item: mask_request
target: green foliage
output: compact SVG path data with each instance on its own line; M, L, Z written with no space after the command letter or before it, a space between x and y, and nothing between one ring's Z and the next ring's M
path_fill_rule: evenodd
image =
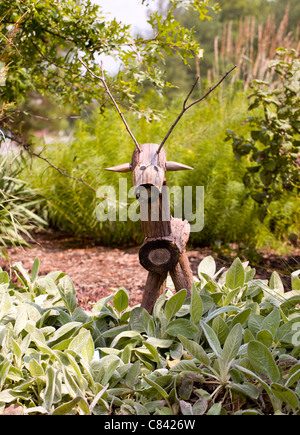
M221 0L217 2L220 7L217 13L209 10L210 20L200 21L198 15L194 10L187 11L179 9L176 13L176 18L185 27L194 29L196 38L200 45L203 52L198 59L189 60L190 69L186 67L179 59L171 56L165 58L166 72L168 81L188 93L195 79L195 75L200 73L202 78L215 82L217 77L237 63L238 67L232 77L232 82L247 89L252 78L264 79L266 73L267 59L272 59L275 53L276 48L280 47L293 48L299 51L298 25L300 16L300 9L298 0L291 0L287 2L283 0ZM170 98L175 97L176 89L172 88L167 90Z
M293 51L289 53L291 58L287 59L287 50L277 50L279 59L272 61L269 67L272 72L277 75L279 82L275 88L270 87L270 83L254 81L253 88L253 93L249 96L252 100L249 110L262 109L264 116L255 116L248 118L251 128L251 138L239 135L229 130L227 139L232 141L233 150L236 157L239 161L246 156L251 165L247 167L243 180L252 197L260 206L260 215L263 220L268 212L268 205L272 202L284 197L287 191L299 195L300 185L299 169L300 163L300 64Z
M188 112L175 129L166 146L167 155L169 160L177 161L194 167L194 171L167 173L168 186L205 186L205 229L199 233L192 233L190 240L192 244L210 245L234 242L254 247L272 246L276 248L292 232L298 233L299 225L299 201L292 196L288 196L282 201L278 201L271 205L269 217L263 224L259 222L253 198L247 198L243 178L246 168L246 163L236 161L229 143L224 142L225 128L238 129L240 134L246 135L250 126L243 124L243 119L248 115L244 94L230 94L222 90L196 109ZM133 145L118 116L113 111L107 110L102 115L96 114L88 121L79 123L71 143L58 143L44 151L44 155L63 171L78 178L82 178L97 189L103 186L111 186L116 189L117 197L121 202L130 203L133 199L123 199L118 197L119 187L119 180L127 180L128 190L132 185L132 175L107 172L104 168L131 161L133 149ZM40 191L47 202L47 212L51 225L64 231L72 232L78 237L92 236L96 242L114 245L139 244L142 239L139 222L98 222L95 211L103 199L81 183L64 177L45 163L35 161L35 165L22 176ZM179 99L166 109L161 101L151 95L142 101L141 105L155 104L161 111L163 119L159 122L149 123L142 119L137 123L132 113L126 113L126 117L136 138L141 143L155 142L159 144L180 111L184 96ZM98 192L110 196L112 195L104 189Z
M117 97L133 104L135 94L140 92L144 82L149 82L159 89L166 85L163 75L163 70L157 66L158 60L163 58L166 52L176 54L183 60L198 52L200 46L195 40L193 31L182 27L172 14L181 2L172 1L168 6L166 15L155 13L149 17L149 22L153 29L153 33L148 40L138 35L134 36L131 27L123 24L115 19L111 20L105 15L100 6L89 0L66 0L62 1L16 0L11 4L10 0L2 0L0 6L0 41L2 48L0 59L1 63L6 69L6 84L0 88L1 105L6 108L1 119L1 126L22 142L25 132L23 122L30 114L21 106L29 97L30 92L41 96L48 97L59 105L71 106L78 116L97 98L101 104L106 104L106 97L97 80L92 80L90 75L83 70L79 57L83 58L84 62L96 74L101 74L99 62L94 61L102 54L112 56L123 64L118 76L110 79L108 83ZM204 19L207 15L207 6L213 7L210 1L190 1L185 6L196 10ZM8 109L6 104L14 104L18 110Z
M45 276L39 276L39 260L35 261L30 275L19 263L13 266L11 273L15 273L20 285L13 284L7 272L0 271L0 411L15 403L22 408L23 413L56 415L69 414L175 415L256 414L299 414L300 383L299 300L299 289L290 294L285 294L279 276L273 275L270 282L252 278L256 272L238 258L227 271L217 271L213 258L208 256L199 266L199 281L193 285L191 298L185 299L186 289L172 296L169 291L160 296L151 315L139 306L129 307L128 293L122 287L116 294L97 302L89 313L77 306L76 293L70 278L61 272L52 272Z
M0 158L0 246L6 246L10 244L20 244L27 245L24 236L31 239L30 231L37 227L46 227L46 222L34 212L41 205L41 198L30 188L26 182L19 179L20 172L22 171L22 164L15 159L14 162L10 162L8 158Z

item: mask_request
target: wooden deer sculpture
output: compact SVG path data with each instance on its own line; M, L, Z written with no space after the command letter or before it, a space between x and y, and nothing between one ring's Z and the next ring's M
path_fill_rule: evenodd
M188 297L194 280L186 251L186 247L190 233L190 225L186 220L176 219L171 216L168 196L166 192L166 171L192 170L193 168L176 162L168 161L163 146L181 118L188 109L205 99L216 87L220 85L227 76L235 67L226 73L219 82L202 97L187 106L188 101L198 82L199 76L184 102L182 111L173 124L160 145L151 143L139 144L130 129L106 83L102 68L102 77L96 75L81 61L84 66L92 76L100 80L122 119L127 130L136 145L131 162L106 169L106 170L123 173L132 172L135 194L140 203L141 227L145 240L139 251L139 259L142 266L149 271L141 306L151 313L158 297L165 291L168 272L173 280L176 291L186 288Z
M136 196L140 203L141 227L145 240L139 252L140 262L144 268L148 270L148 277L142 300L142 306L151 312L158 297L165 289L168 272L171 276L177 291L186 288L189 293L193 280L193 278L185 248L190 234L190 224L186 221L172 218L167 193L163 194L163 190L166 185L166 170L183 170L193 168L174 162L167 162L165 152L163 148L159 152L159 145L150 143L140 145L140 150L135 149L132 158L133 163L106 169L112 171L120 172L128 171L132 172Z

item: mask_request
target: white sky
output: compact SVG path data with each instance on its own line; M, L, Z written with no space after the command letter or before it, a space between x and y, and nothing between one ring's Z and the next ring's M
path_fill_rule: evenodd
M141 31L151 28L147 23L146 6L141 4L141 0L94 0L94 3L99 4L104 12L108 12L112 14L112 18L116 18L124 23L133 25L135 31Z
M103 12L111 14L111 19L115 18L125 24L131 24L134 32L135 33L147 34L147 31L151 31L151 26L147 22L147 10L146 6L141 4L141 0L93 0L94 3L100 5ZM107 56L100 56L104 63L104 68L112 73L116 73L119 68L119 64L111 58ZM153 0L153 5L150 9L154 9L156 4L158 0Z

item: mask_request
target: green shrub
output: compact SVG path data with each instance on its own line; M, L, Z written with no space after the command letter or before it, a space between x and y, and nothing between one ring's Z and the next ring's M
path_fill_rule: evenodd
M208 245L235 242L261 248L267 244L277 248L292 230L298 232L300 218L299 211L299 198L288 197L272 206L270 218L262 224L259 220L254 200L246 196L247 191L243 183L246 164L236 161L229 143L225 142L226 128L236 129L245 135L249 126L242 124L248 110L244 94L230 95L225 91L204 102L200 107L187 113L176 128L165 147L169 160L177 161L193 166L195 171L167 173L168 186L178 185L205 186L205 226L203 232L191 234L191 243L195 245ZM73 139L71 143L57 143L43 154L57 166L70 175L83 179L96 188L105 185L112 185L118 190L119 180L122 176L128 179L128 187L132 186L131 174L107 173L103 168L131 161L133 144L122 123L114 111L106 110L103 115L96 114L88 121L79 123ZM104 223L100 224L97 220L95 210L101 199L97 199L94 192L82 184L62 176L43 162L35 161L31 171L26 176L34 188L38 188L46 199L49 218L51 225L62 230L70 231L78 237L91 236L99 243L121 245L140 243L142 239L138 223L129 222ZM182 102L182 97L169 108L162 110L163 117L160 122L148 123L142 119L138 123L133 115L126 114L129 124L140 143L153 142L160 143L180 111ZM284 214L281 212L283 203L289 204L291 212L286 206Z
M228 130L228 140L232 141L233 150L236 157L239 161L247 156L248 164L243 179L244 183L253 199L259 204L260 216L261 221L267 216L269 206L272 202L282 198L294 195L299 197L300 185L300 114L299 106L300 100L300 63L294 50L277 49L277 58L271 61L268 68L273 81L277 84L273 88L270 82L254 80L252 84L251 103L249 110L252 116L245 121L250 123L251 135L240 135ZM262 116L257 113L256 108L261 108Z
M9 163L9 159L0 157L0 245L5 246L12 244L20 244L27 245L24 236L31 239L30 231L37 227L45 227L46 223L43 219L34 212L41 204L41 199L28 185L25 181L20 180L19 176L22 170L22 164L15 159L13 163Z
M24 270L21 263L15 264L12 269L19 279L19 286L13 284L7 272L0 271L0 412L14 403L20 407L23 413L59 415L64 414L180 415L227 414L299 414L300 382L300 338L299 334L300 270L292 275L293 294L286 294L278 274L273 273L270 282L254 279L255 271L237 258L227 271L216 271L216 265L212 257L206 257L199 266L199 279L192 288L191 297L186 299L186 290L182 290L174 295L168 291L158 298L152 316L139 306L129 307L128 293L123 287L113 295L101 300L93 306L92 312L84 312L77 304L75 289L70 278L61 272L52 272L45 276L38 276L39 260L35 260L31 274Z

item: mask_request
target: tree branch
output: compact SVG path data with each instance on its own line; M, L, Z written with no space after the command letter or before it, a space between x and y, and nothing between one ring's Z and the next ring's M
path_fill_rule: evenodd
M99 76L93 73L90 69L83 61L80 57L79 60L88 72L95 78L101 81L108 95L113 103L123 122L125 126L127 131L130 135L135 144L137 149L141 152L141 149L136 139L130 129L118 105L116 101L111 93L105 80L102 62L101 65L102 77Z
M116 203L114 204L119 204L123 206L127 206L129 204L127 203L121 202L115 199L111 198L106 195L102 195L92 186L84 180L81 178L79 178L71 176L56 166L50 161L46 158L37 153L29 151L31 155L40 159L44 161L51 167L56 170L59 174L75 181L80 182L89 188L96 193L97 193L97 197L100 198Z
M188 101L194 90L198 82L200 77L198 77L193 85L191 90L185 100L183 104L183 108L181 112L175 121L172 125L166 136L162 142L157 152L158 153L160 152L167 140L178 123L186 111L192 107L193 106L199 103L209 96L225 79L237 66L236 65L228 71L226 73L216 85L209 89L209 91L204 95L203 96L187 106Z
M30 145L14 137L9 138L14 142L15 142L22 146L24 149L26 151L32 156L36 157L42 160L48 164L51 167L56 170L59 174L75 181L80 182L95 192L97 192L97 190L92 186L84 180L81 178L74 177L68 174L58 167L56 166L50 161L46 158L41 155L41 153L36 153L30 150Z
M82 178L78 178L71 176L65 172L61 169L56 166L50 161L46 158L34 152L29 151L31 155L40 159L44 161L51 167L56 170L59 174L76 181L80 182L95 192L97 192L97 190L92 186L84 180Z
M46 121L66 120L71 119L79 119L82 118L78 115L72 115L63 117L59 117L49 118L42 116L33 114L26 111L19 110L16 110L11 112L11 114L13 114L15 113L30 117L41 120Z

